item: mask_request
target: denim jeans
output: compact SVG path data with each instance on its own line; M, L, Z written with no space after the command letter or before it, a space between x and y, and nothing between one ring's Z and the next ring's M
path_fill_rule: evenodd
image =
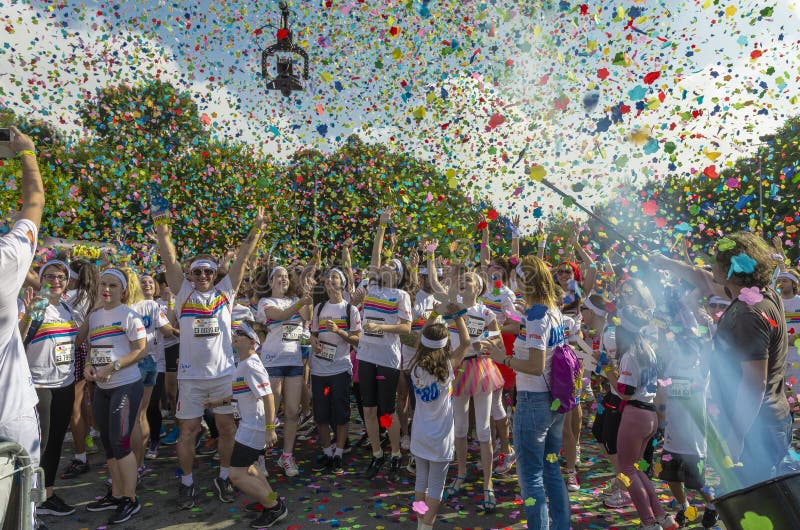
M549 519L552 519L554 530L570 530L570 509L568 493L560 468L558 458L561 447L564 415L551 410L551 398L549 392L538 392L518 391L513 425L514 431L514 445L517 456L517 472L529 530L546 530L550 528Z

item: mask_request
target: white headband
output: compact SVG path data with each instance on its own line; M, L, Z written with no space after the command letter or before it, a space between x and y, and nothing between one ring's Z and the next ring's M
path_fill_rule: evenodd
M711 296L709 299L709 304L728 305L730 305L731 302L728 300L719 296Z
M392 264L394 265L394 269L398 272L401 277L403 276L404 270L402 263L399 259L395 258L392 258L388 263L388 264Z
M251 339L258 345L260 345L260 341L257 334L250 325L245 322L241 322L241 323L237 329L242 331Z
M345 275L341 269L337 268L333 268L329 270L329 274L331 273L335 273L340 276L342 283L343 287L347 288L347 279Z
M792 281L797 284L800 284L800 280L793 274L792 273L787 271L782 271L778 276L778 278L788 279L788 280Z
M111 275L118 279L122 286L123 290L126 290L128 285L127 280L125 276L122 272L117 269L107 269L101 272L100 276Z
M41 281L43 276L44 270L50 266L57 265L64 267L67 271L67 280L71 279L75 274L68 265L64 262L60 260L51 260L42 265L39 271L39 280Z
M190 271L199 268L210 268L216 272L218 269L218 265L212 261L207 259L199 259L191 263L190 267Z
M435 340L429 339L423 334L421 337L421 345L427 348L437 350L435 349L440 349L446 346L448 342L449 336L439 340Z
M521 266L521 262L517 264L515 271L517 275L521 280L525 280L525 275L523 271Z
M273 277L276 273L278 270L282 270L286 272L288 275L288 271L285 267L281 266L275 266L270 272L269 277L269 281L271 281Z
M421 267L419 270L419 274L422 275L428 275L428 271L429 272L427 267ZM437 276L442 276L443 272L443 269L437 266L436 271Z

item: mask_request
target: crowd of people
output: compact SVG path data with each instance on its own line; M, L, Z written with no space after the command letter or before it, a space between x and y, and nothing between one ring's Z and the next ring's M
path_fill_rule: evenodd
M570 529L570 493L581 488L581 445L597 443L616 474L603 493L607 507L634 506L644 530L675 530L688 522L689 490L706 504L701 523L708 529L717 523L716 497L781 473L792 437L791 389L800 373L794 327L800 319L800 274L785 259L778 239L771 246L751 231L720 235L710 252L709 266L657 253L636 258L635 265L592 254L574 235L553 263L546 262L544 236L537 255L519 256L519 231L510 232L512 256L492 254L488 229L482 230L474 259L442 259L435 241L423 241L405 257L383 247L392 209L379 213L368 267L355 267L351 240L343 242L340 263L323 263L316 251L309 263L281 263L256 256L268 220L262 207L240 248L221 258L208 254L179 257L171 233L169 207L161 202L151 207L161 269L150 274L128 265L98 263L73 250L33 264L45 198L32 141L15 129L12 146L22 163L22 209L15 224L0 241L0 312L3 316L0 332L0 438L20 443L44 471L46 497L30 526L40 528L76 511L53 491L57 480L68 481L89 471L90 430L98 429L109 472L106 495L86 505L88 511L110 511L109 524L123 523L141 511L136 485L145 460L157 457L162 444L176 444L180 470L175 501L182 510L195 507L198 489L192 473L197 451L212 449L220 461L213 487L220 502L233 502L239 490L260 511L251 526L270 527L286 518L290 508L268 481L266 454L279 447L278 469L289 478L300 473L294 454L299 437L313 424L319 452L312 471L343 476L353 402L364 427L369 456L361 473L369 481L381 474L392 484L404 470L414 474L418 529L432 529L442 500L463 495L470 447L477 447L486 513L498 507L492 477L516 473L529 529ZM655 492L654 478L667 482L678 509L669 513ZM71 462L58 474L68 431L74 444ZM175 417L179 428L164 435L162 410ZM709 471L721 479L716 491L705 484ZM592 440L581 440L583 423L591 423Z

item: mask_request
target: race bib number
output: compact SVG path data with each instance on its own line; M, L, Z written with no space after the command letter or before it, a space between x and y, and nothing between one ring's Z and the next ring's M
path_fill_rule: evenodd
M321 352L315 354L316 357L324 360L332 362L336 356L337 346L333 344L321 341L320 342L321 348Z
M385 323L385 320L381 318L367 317L366 319L366 323L379 324L381 325ZM364 335L374 337L383 337L384 335L383 330L376 330L378 331L366 332L365 330Z
M469 336L473 338L480 336L484 332L485 322L483 318L476 317L469 315L466 322Z
M74 358L74 344L70 342L56 344L55 349L55 365L66 365L71 364Z
M238 400L234 399L231 401L231 405L233 413L234 420L238 421L241 420L241 416L240 411L238 405Z
M90 351L90 361L93 366L103 366L112 363L114 359L114 350L113 346L93 346Z
M220 329L218 318L213 318L199 318L194 320L193 325L193 333L195 337L206 337L219 335Z
M669 388L669 396L677 398L687 398L691 397L691 381L687 379L672 378L671 383L668 388Z
M295 342L299 341L302 337L303 333L303 329L302 325L298 324L282 324L282 338L283 342Z

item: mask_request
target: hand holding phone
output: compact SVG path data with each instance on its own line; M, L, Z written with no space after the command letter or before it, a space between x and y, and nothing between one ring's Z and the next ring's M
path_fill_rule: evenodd
M0 128L0 158L4 159L13 158L15 154L11 147L11 142L13 141L14 135L13 131L9 128Z

